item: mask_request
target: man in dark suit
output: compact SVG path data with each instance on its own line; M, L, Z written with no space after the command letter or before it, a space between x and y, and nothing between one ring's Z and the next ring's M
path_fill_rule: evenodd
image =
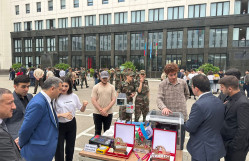
M25 114L23 123L19 132L19 144L21 148L21 155L28 161L52 161L53 158L56 151L57 144L58 140L58 121L57 116L54 110L54 99L56 99L61 92L62 88L62 80L56 77L49 77L44 83L42 87L42 91L33 98L29 103L26 109L26 113Z
M228 70L227 70L224 76L224 77L229 76L234 76L238 79L238 83L239 81L241 76L241 72L237 69L236 68L232 68ZM221 91L220 95L218 97L221 101L226 102L229 96L225 94ZM244 95L245 95L245 91L244 91L242 86L239 86L240 90L240 92Z
M193 77L192 80L192 89L194 94L200 98L193 104L189 117L187 121L184 126L186 131L190 132L190 138L187 145L187 149L192 157L192 161L216 161L225 156L225 150L222 138L220 133L220 129L222 128L224 117L224 112L225 108L222 102L210 92L210 84L208 78L204 75L200 74Z
M13 112L13 116L10 118L5 119L4 121L8 129L8 131L11 135L13 139L19 138L18 137L18 132L22 124L24 117L26 107L29 101L33 98L32 94L29 94L28 92L30 84L30 80L28 76L26 75L20 75L14 79L14 87L15 89L13 93L14 98L14 102L16 106L16 108Z
M9 90L4 88L0 88L0 160L3 161L21 161L22 159L18 148L10 134L7 131L7 129L5 123L4 124L3 119L12 117L13 111L14 109L15 111L16 107L14 103L14 99L13 94Z
M227 152L225 157L225 161L245 161L249 148L249 102L245 95L244 95L240 92L238 79L234 76L227 76L219 80L220 86L221 91L225 94L229 96L229 97L225 103L225 118L221 132L225 146Z

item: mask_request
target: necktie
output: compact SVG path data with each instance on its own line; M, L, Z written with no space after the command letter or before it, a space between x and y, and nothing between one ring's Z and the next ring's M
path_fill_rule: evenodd
M53 105L53 101L51 101L52 112L54 117L54 119L56 123L57 124L57 122L55 116L56 113L55 113ZM56 125L56 126L57 126L57 125Z
M1 124L3 128L3 129L7 131L8 133L8 130L6 125L4 121L3 120Z

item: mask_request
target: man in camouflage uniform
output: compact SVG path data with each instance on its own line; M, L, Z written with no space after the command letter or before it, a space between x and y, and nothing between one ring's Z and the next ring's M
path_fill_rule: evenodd
M114 74L114 69L112 69L114 68L110 69L110 84L113 84Z
M138 80L139 78L139 73L137 68L135 74L135 79Z
M85 68L81 68L80 74L81 82L81 90L83 87L83 82L85 81L86 88L90 87L87 85L87 79L86 78L87 74L85 70Z
M136 85L136 89L137 95L135 101L135 122L138 122L142 112L143 118L143 122L145 122L146 116L148 114L149 110L149 87L148 82L149 81L145 80L146 76L146 74L144 70L141 70L139 76L140 79L137 81Z
M117 90L121 81L122 81L120 69L119 68L116 70L115 77L115 90Z
M127 100L127 104L132 103L133 103L133 97L134 97L136 93L135 90L136 88L134 83L132 83L133 79L133 72L129 71L131 72L126 72L126 81L120 83L119 87L117 91L117 93L125 93L126 95ZM119 117L121 120L125 120L127 121L131 120L131 114L126 113L126 106L120 106L119 111Z

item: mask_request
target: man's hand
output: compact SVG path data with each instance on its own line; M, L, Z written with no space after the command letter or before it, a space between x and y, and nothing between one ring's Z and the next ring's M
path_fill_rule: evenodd
M166 107L162 110L162 114L164 115L168 115L173 112Z
M63 117L69 120L72 120L73 118L72 113L70 112L66 112L68 113L63 113L62 116Z
M134 97L135 96L135 92L133 92L130 96L130 97Z
M83 102L83 106L86 107L88 105L88 101L84 100Z
M107 117L109 115L102 109L99 110L99 111L101 115Z
M143 83L144 81L144 77L141 77L140 79L140 83Z
M19 149L20 150L21 150L19 144L19 137L14 140L16 144Z

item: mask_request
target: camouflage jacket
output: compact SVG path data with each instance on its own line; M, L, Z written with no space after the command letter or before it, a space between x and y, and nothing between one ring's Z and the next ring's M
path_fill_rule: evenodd
M110 74L110 78L112 81L114 77L114 73L111 72Z
M86 71L80 71L80 78L85 78L86 76Z
M135 93L136 88L135 84L133 82L129 83L125 81L126 82L121 82L119 85L117 92L120 93L126 93L127 101L127 103L132 102L133 102L133 97L130 97L130 96L134 91Z
M120 72L116 72L115 75L115 81L122 81L120 80L121 74Z
M148 81L146 80L145 79L143 83L142 84L142 89L140 93L139 94L138 89L140 84L140 80L136 81L136 93L137 91L136 101L141 101L145 103L149 101L148 94L150 90L149 89Z

